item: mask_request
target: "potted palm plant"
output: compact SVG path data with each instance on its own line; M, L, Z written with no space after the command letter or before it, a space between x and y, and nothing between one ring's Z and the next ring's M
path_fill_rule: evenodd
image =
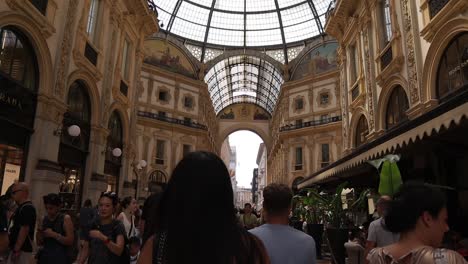
M330 193L321 192L309 190L308 196L313 197L314 202L319 204L319 208L323 211L322 216L326 226L325 231L326 236L332 255L332 257L335 263L340 264L345 263L345 251L344 244L348 239L348 221L349 223L348 213L353 212L364 206L370 191L368 190L363 191L356 199L349 204L348 208L343 208L343 204L342 194L348 183L344 182L337 187L334 192Z

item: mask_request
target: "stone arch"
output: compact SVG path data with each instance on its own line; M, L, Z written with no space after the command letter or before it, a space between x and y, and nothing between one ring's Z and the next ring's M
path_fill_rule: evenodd
M38 69L39 80L38 94L44 94L50 96L52 95L53 79L53 74L54 72L52 66L53 65L48 45L46 39L41 33L42 31L32 19L26 16L10 11L3 12L0 12L0 27L11 26L16 28L22 32L28 39L35 53Z
M422 85L422 98L425 100L424 103L428 103L430 101L438 101L437 92L437 75L439 67L439 63L446 48L456 35L464 32L468 32L468 18L464 17L458 17L445 23L435 35L427 53L423 68Z
M384 87L382 87L382 90L379 96L377 107L377 112L376 131L380 131L385 130L386 112L387 107L389 98L393 91L397 86L401 86L405 92L407 98L409 103L409 98L408 85L406 80L399 75L393 75L388 81Z
M363 116L364 116L367 122L369 122L369 115L367 111L363 108L362 107L358 107L353 113L350 124L350 139L349 137L350 147L351 149L356 148L355 142L356 134L356 130L358 122L362 115Z
M99 92L97 87L96 82L92 76L86 71L78 70L72 72L69 77L67 83L65 87L66 91L64 93L64 102L66 103L67 99L66 98L71 85L76 81L81 81L84 85L88 93L91 105L91 124L97 126L98 126L100 122L99 118L101 113L100 107L101 105Z
M111 116L111 114L115 111L116 111L120 118L122 123L122 127L124 150L129 148L130 141L129 143L130 135L130 125L129 118L125 109L120 103L116 102L114 102L109 108L106 112L107 113L103 121L103 125L107 130L107 125Z
M269 136L265 133L258 127L253 124L247 123L238 123L238 124L231 126L227 128L222 131L220 131L219 136L220 141L217 148L219 151L221 148L222 142L231 134L237 131L243 130L247 130L252 132L258 135L263 141L267 150L269 149L270 143Z

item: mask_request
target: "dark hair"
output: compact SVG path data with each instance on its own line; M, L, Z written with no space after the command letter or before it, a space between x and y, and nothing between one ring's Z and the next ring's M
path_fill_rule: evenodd
M133 199L133 197L132 196L128 196L124 198L121 202L121 207L125 209L129 206Z
M446 200L444 194L439 190L431 186L421 183L412 182L401 185L399 191L394 196L393 200L389 202L389 204L386 215L384 216L386 228L393 233L403 233L414 229L419 218L424 212L428 212L432 217L437 218L441 210L446 207Z
M131 237L128 240L128 244L131 245L136 245L141 246L141 243L140 238L139 238L135 236Z
M252 208L252 205L249 203L245 203L244 205L244 209L246 206L250 206L248 207Z
M287 185L274 183L265 187L263 191L263 196L264 200L263 203L263 207L267 212L268 214L272 215L276 215L285 213L290 208L291 204L292 196L292 191Z
M84 203L84 207L92 207L92 203L90 199L86 199Z
M112 200L113 207L116 207L119 201L119 199L116 193L114 192L102 192L100 196L100 198L105 197L106 197Z
M43 199L44 205L49 205L60 206L62 204L62 200L60 196L59 195L54 193L51 193L44 196L43 195Z
M209 263L263 263L262 245L257 242L254 237L239 225L235 212L233 200L233 192L229 173L223 161L213 153L200 151L187 154L176 166L161 199L155 218L156 222L152 231L164 231L168 234L166 240L167 245L164 257L159 255L169 263L191 263L195 259L210 260ZM216 221L206 222L206 217L216 215Z

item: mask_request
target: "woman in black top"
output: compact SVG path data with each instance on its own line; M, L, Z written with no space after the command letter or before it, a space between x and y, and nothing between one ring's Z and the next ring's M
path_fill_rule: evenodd
M36 240L38 244L43 246L41 250L37 253L38 264L63 264L72 263L72 259L70 259L70 247L72 246L74 239L73 224L70 216L66 214L60 213L60 209L62 203L59 195L52 193L43 197L43 201L46 209L47 215L43 218L42 225L37 231L36 236Z
M98 217L88 233L84 238L84 242L82 247L82 251L78 260L78 264L85 263L87 258L87 264L116 264L121 263L121 256L124 251L125 244L125 230L123 225L120 221L113 219L113 214L119 199L116 194L112 192L105 192L101 194L99 201L99 217Z
M152 263L163 264L193 263L240 264L262 264L270 262L263 246L262 242L239 225L235 212L231 182L228 171L222 160L213 153L205 152L192 152L185 156L175 168L156 212L153 216L155 224L144 228L150 228L154 235L146 242L139 259L139 264L148 264Z

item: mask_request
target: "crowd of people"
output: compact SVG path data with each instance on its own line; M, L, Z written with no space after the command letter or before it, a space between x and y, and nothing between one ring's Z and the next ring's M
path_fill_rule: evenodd
M59 195L51 193L42 198L46 213L42 219L37 219L36 209L29 198L29 186L25 183L15 183L0 201L0 263L87 263L91 264L104 263L110 264L137 263L142 264L197 263L256 264L317 264L317 255L314 237L289 226L293 194L290 188L283 184L272 183L263 189L263 206L261 215L252 214L252 205L246 203L242 214L238 215L233 203L233 193L229 173L221 159L211 152L191 152L176 167L163 193L150 195L141 210L133 197L119 199L114 192L103 192L97 202L97 207L93 207L91 200L86 200L80 211L77 231L71 217L61 211L62 202ZM377 204L377 211L381 217L370 224L364 238L360 233L351 232L346 248L350 249L360 245L363 249L357 251L358 263L435 263L466 263L462 256L454 251L440 248L444 233L448 232L446 203L441 191L428 185L408 183L403 185L394 197L381 197ZM348 250L348 258L352 259L353 250Z

